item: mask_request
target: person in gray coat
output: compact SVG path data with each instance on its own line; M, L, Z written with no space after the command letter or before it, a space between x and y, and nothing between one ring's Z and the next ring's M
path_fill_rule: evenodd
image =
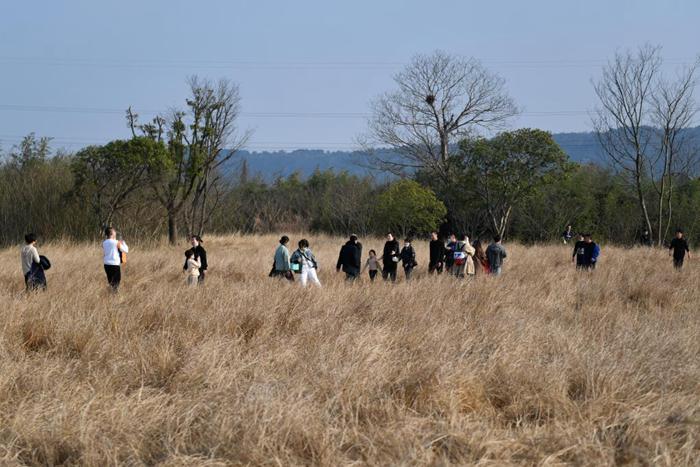
M496 276L500 275L502 271L502 267L504 260L507 256L506 250L501 243L501 239L500 235L495 235L492 244L487 248L486 255L489 262L491 274Z
M292 272L290 258L290 253L287 246L289 242L289 237L285 235L280 238L279 245L275 252L273 266L269 276L281 279L286 279L290 281L294 281L294 277Z

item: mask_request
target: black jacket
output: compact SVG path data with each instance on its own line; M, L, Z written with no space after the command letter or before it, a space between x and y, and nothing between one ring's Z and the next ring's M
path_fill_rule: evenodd
M192 251L195 260L200 262L201 267L199 268L200 272L206 271L208 266L207 263L207 258L205 249L200 245L196 247L192 247L187 251ZM187 260L182 268L185 270L187 269Z
M341 248L336 267L339 271L341 269L348 274L359 275L361 270L362 246L359 242L355 243L349 241Z
M430 265L432 266L445 261L446 251L445 245L443 241L439 240L431 240L429 245L430 257Z
M385 243L383 251L383 265L385 270L396 270L398 262L393 260L393 258L400 259L400 251L401 249L398 240L392 240Z
M402 248L400 255L402 263L404 268L413 268L417 265L416 258L416 254L414 248L410 245Z

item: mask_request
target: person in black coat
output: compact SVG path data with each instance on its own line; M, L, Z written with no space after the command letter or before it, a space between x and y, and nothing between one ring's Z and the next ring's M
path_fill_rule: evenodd
M203 242L200 236L192 235L190 238L190 244L193 246L187 251L192 251L194 259L199 262L201 266L199 270L198 284L200 285L204 283L207 267L208 268L206 251L202 245ZM187 262L185 262L183 270L187 270Z
M417 265L416 256L415 250L411 244L412 240L411 238L405 238L405 244L400 253L401 262L402 262L405 274L406 279L407 281L411 279L413 270Z
M361 274L362 246L356 235L351 235L348 241L341 248L336 267L337 271L343 270L346 275L346 280L353 281Z
M398 263L400 260L400 251L401 249L398 241L394 237L392 233L388 233L386 237L387 240L384 246L382 257L379 259L383 261L382 279L386 280L390 278L392 282L395 282L397 277L397 271Z
M437 274L441 274L443 270L447 251L444 242L438 238L438 232L431 232L431 240L429 246L430 257L429 262L429 273L437 272Z

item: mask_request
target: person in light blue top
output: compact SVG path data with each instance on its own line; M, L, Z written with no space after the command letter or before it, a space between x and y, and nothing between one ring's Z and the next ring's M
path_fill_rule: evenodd
M285 235L281 237L279 243L280 243L275 252L273 267L270 273L270 277L283 278L294 282L294 277L292 272L290 260L290 253L287 246L289 242L289 237Z

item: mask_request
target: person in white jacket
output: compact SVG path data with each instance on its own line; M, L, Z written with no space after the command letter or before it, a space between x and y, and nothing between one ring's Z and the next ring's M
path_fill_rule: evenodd
M127 244L122 240L117 240L116 236L116 232L112 227L105 229L105 239L103 243L103 261L108 283L114 292L117 292L121 281L121 265L123 261L123 255L129 252Z

